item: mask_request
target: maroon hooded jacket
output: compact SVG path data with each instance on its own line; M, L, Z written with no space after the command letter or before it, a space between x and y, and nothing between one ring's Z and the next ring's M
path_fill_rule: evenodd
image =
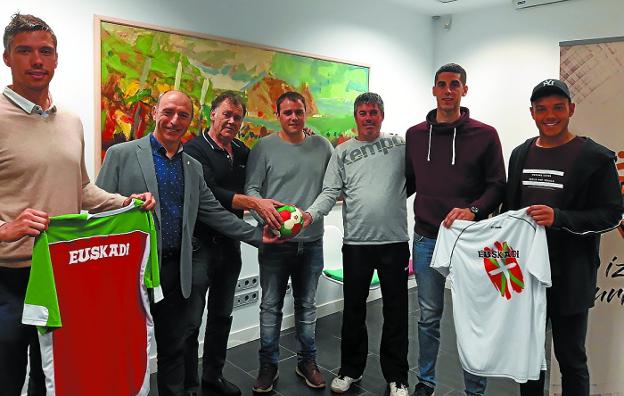
M500 141L496 130L491 126L470 118L468 109L461 106L461 117L452 124L436 123L436 109L429 112L425 121L408 129L406 136L406 171L408 180L414 180L416 195L414 202L415 232L429 238L436 238L440 224L451 209L477 207L479 211L476 220L484 219L495 210L502 201L505 185L505 168Z

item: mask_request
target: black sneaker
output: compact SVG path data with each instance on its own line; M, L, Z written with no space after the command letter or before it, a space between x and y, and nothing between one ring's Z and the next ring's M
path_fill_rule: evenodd
M415 387L414 394L413 392L412 396L434 396L434 388L431 387L423 383L418 383Z
M272 391L275 383L276 383L279 376L277 365L270 363L261 363L257 378L252 390L257 393L267 393Z
M206 394L218 396L240 396L241 392L239 388L234 384L230 382L222 376L219 376L217 379L208 381L202 381L202 389Z

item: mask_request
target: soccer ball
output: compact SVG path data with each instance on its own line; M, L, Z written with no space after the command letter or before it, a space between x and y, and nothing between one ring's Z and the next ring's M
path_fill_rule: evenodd
M289 205L285 205L276 209L280 215L284 222L279 230L274 231L277 236L278 234L280 238L290 238L295 236L302 230L304 221L303 214L301 210L294 206Z

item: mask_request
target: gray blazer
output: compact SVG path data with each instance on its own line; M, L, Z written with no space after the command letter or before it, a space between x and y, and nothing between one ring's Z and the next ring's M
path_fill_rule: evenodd
M184 175L184 196L180 266L181 289L184 297L188 298L191 292L192 270L192 237L196 219L223 235L257 246L262 242L262 230L250 225L222 207L205 183L202 167L199 162L183 152L182 156ZM140 139L115 145L108 149L105 160L96 180L96 185L109 192L121 194L127 196L133 193L151 192L156 199L155 220L158 237L159 255L161 250L160 215L160 206L158 186L149 135Z

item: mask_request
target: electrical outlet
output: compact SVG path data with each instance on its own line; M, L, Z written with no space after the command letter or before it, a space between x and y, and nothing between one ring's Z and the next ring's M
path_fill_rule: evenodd
M248 289L257 287L259 283L259 279L258 275L254 275L252 276L238 279L237 284L235 290L235 292L237 292Z
M234 308L250 304L255 303L258 301L259 295L259 291L255 290L257 291L252 291L234 296L234 305L233 303Z

